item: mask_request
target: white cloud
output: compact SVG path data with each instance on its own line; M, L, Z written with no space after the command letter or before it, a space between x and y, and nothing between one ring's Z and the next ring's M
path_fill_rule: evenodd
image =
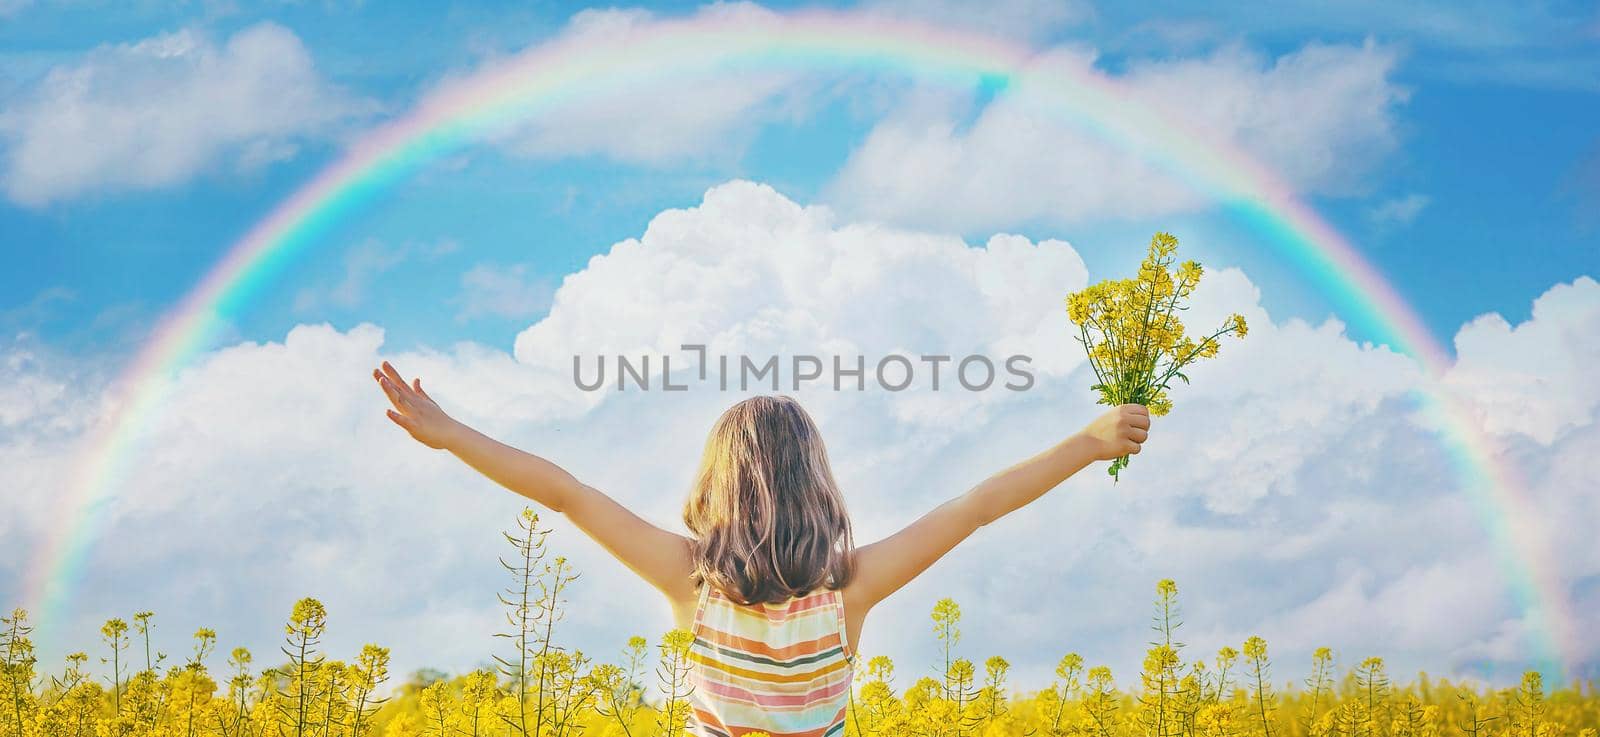
M1061 374L1077 364L1071 353L1052 339L1066 324L1058 303L1068 289L1081 288L1087 273L1077 255L1065 242L1048 241L1035 245L1015 236L995 236L984 249L971 249L955 236L936 237L866 224L837 225L830 209L796 205L762 184L735 182L712 189L698 208L666 211L652 221L642 238L616 244L610 253L594 257L582 272L568 276L555 296L551 315L518 336L515 355L526 363L566 372L571 357L560 352L581 344L590 352L675 352L682 343L705 343L714 348L802 352L810 348L835 347L840 351L1000 351L1009 343L1030 347L1041 370Z
M460 246L456 241L447 239L431 243L404 243L397 245L386 243L376 239L368 239L348 248L343 255L343 270L338 280L330 285L305 287L297 292L293 304L296 312L309 313L327 304L348 308L360 305L367 297L368 291L373 282L402 264L414 259L430 262L459 250Z
M0 112L0 136L5 139L3 185L8 197L22 204L36 206L96 191L157 188L182 182L220 165L249 169L293 156L303 142L327 137L351 119L372 111L372 104L354 99L329 84L318 72L308 51L292 31L271 23L261 23L239 31L219 45L196 29L184 29L129 44L100 46L75 63L56 67Z
M504 266L489 264L478 264L462 275L457 320L468 320L483 316L493 316L508 319L530 319L548 307L554 290L546 280L532 273L527 264Z
M1369 218L1381 225L1408 225L1416 219L1432 200L1429 196L1419 193L1411 193L1406 195L1385 200L1368 211Z
M1454 338L1459 360L1443 381L1470 408L1479 426L1498 435L1521 435L1547 446L1578 428L1593 424L1600 401L1600 383L1595 380L1596 367L1600 365L1600 343L1591 338L1600 334L1600 283L1587 276L1555 286L1535 301L1530 319L1514 326L1499 314L1486 314L1465 325Z
M1061 47L1040 56L1023 80L984 107L970 124L962 125L966 103L912 104L877 125L831 185L830 200L862 216L962 230L991 229L1022 221L1069 222L1100 218L1128 218L1194 210L1208 203L1207 196L1135 151L1123 149L1071 122L1040 111L1026 80L1091 73L1123 87L1129 104L1146 105L1178 119L1199 138L1223 140L1244 149L1305 193L1347 194L1359 191L1367 172L1396 145L1393 109L1406 95L1388 79L1396 60L1391 50L1370 43L1360 46L1311 45L1274 59L1231 45L1200 58L1135 62L1123 73L1111 77L1096 69L1093 52Z
M1372 0L1332 4L1310 0L1293 0L1275 5L1280 12L1262 13L1247 5L1210 4L1171 14L1162 20L1212 27L1214 37L1256 36L1265 38L1371 35L1400 44L1427 58L1427 63L1416 66L1412 74L1466 85L1509 84L1537 88L1594 91L1600 78L1589 42L1594 36L1593 10L1579 5L1488 2L1415 2L1402 4ZM1124 43L1148 49L1148 41L1133 28L1120 36Z
M56 68L0 115L0 133L6 140L4 185L12 200L36 205L100 190L151 188L174 184L216 167L254 168L293 157L306 142L322 139L373 108L337 90L321 77L298 37L277 25L257 24L219 45L192 29L93 51L77 63ZM1061 121L1043 119L1010 92L988 107L970 129L957 124L965 114L948 106L906 107L878 126L834 185L835 203L866 203L851 213L968 230L1001 228L1022 219L1064 220L1171 212L1199 207L1205 199L1134 153L1121 152ZM1230 46L1205 57L1133 64L1118 78L1138 100L1181 107L1185 120L1206 135L1237 141L1305 188L1319 192L1347 192L1393 143L1388 112L1401 93L1386 80L1394 58L1386 48L1311 46L1274 60ZM703 162L730 169L764 123L803 121L845 89L877 83L820 71L739 65L732 49L712 45L679 55L670 74L633 73L609 77L581 98L544 100L535 114L484 134L505 150L536 157L597 155L651 165ZM582 48L583 58L604 59L626 52L665 24L683 22L634 8L581 11L553 38L447 78L420 106L476 73L491 73L519 57L571 59L563 50ZM950 4L919 6L919 17L986 30L1043 31L1082 20L1082 8L1023 0L973 13ZM756 31L784 23L784 16L751 3L716 3L698 9L689 19L732 19ZM1060 47L1040 57L1037 73L1093 67L1093 53ZM891 1L863 13L912 12ZM1018 197L1014 181L1036 182Z
M297 312L309 312L321 306L324 302L349 307L359 304L364 299L372 281L405 260L405 256L401 251L374 240L369 240L349 249L344 255L344 273L337 283L326 289L304 288L297 293L294 305Z
M1012 95L1003 95L970 130L963 127L964 109L933 116L902 113L880 125L843 181L836 203L856 202L852 194L865 192L881 203L864 215L911 214L911 222L930 224L971 215L980 222L961 223L977 230L1007 224L996 212L1018 211L1029 217L1076 217L1078 213L1103 213L1113 217L1194 208L1202 199L1172 178L1070 125L1039 117ZM1104 75L1126 85L1132 100L1157 106L1203 136L1236 142L1308 192L1346 194L1361 190L1371 167L1396 145L1392 109L1407 96L1390 78L1398 57L1395 46L1310 44L1276 58L1235 45L1200 44L1197 37L1218 24L1182 19L1163 24L1161 33L1180 33L1190 47L1211 46L1209 55L1134 59L1122 73ZM838 87L862 84L825 73L742 65L726 48L712 43L677 53L670 75L630 72L607 76L579 101L543 101L536 115L495 132L491 138L514 152L538 156L601 155L635 163L658 164L708 160L730 168L763 123L802 120L837 96ZM863 18L886 15L1038 42L1095 15L1088 3L1017 0L985 4L876 0L856 7ZM510 57L496 56L478 68L487 72L517 57L562 59L564 49L582 46L592 59L624 54L659 28L684 21L634 7L582 10L557 34ZM703 5L688 19L733 18L760 34L786 22L786 16L746 1ZM1039 77L1094 65L1095 54L1070 46L1051 50L1037 61ZM1025 201L1009 203L988 183L1005 178L1044 182ZM962 182L957 172L978 171L977 182ZM1034 144L1044 144L1049 155L1039 156Z
M54 316L58 306L76 301L78 294L73 290L59 286L43 288L25 302L0 310L0 330L15 330L21 333L28 333L39 324Z
M1090 3L1077 0L1001 0L979 4L954 0L871 0L861 6L866 12L906 17L933 24L955 26L969 31L1034 40L1044 39L1064 29L1092 19L1096 12Z
M761 185L736 181L710 190L699 207L661 212L639 238L622 241L561 282L547 316L518 336L513 352L469 343L403 353L386 350L381 328L298 325L280 342L239 344L204 355L172 380L108 511L71 618L44 662L93 637L98 620L134 607L155 609L162 637L213 624L225 640L270 652L279 621L296 596L321 595L333 613L328 645L341 655L372 639L395 647L396 669L474 666L492 652L499 538L521 501L389 425L368 371L382 358L419 377L452 413L491 434L554 459L650 518L673 527L707 427L735 395L711 390L583 393L572 386L572 355L674 353L681 342L708 342L716 353L1032 353L1040 380L1030 392L909 389L906 393L798 391L823 428L863 541L875 539L972 483L1074 431L1096 412L1059 300L1092 278L1070 244L998 235L976 248L955 237L842 221L828 207L802 206ZM1321 644L1354 658L1378 650L1400 675L1416 667L1513 679L1528 652L1526 625L1505 594L1490 539L1433 433L1413 421L1410 394L1426 380L1409 359L1349 340L1338 323L1273 322L1245 274L1222 268L1209 275L1188 318L1198 326L1239 310L1252 320L1251 335L1196 371L1118 486L1096 466L1020 514L993 524L871 615L863 648L895 656L910 673L933 661L925 614L937 597L957 596L965 611L963 653L1012 657L1019 683L1042 683L1062 650L1113 665L1125 680L1141 658L1152 584L1171 575L1183 586L1188 640L1199 654L1257 631L1269 636L1284 676ZM0 487L24 490L0 498L6 536L28 549L59 516L56 494L75 460L70 442L98 406L97 382L19 359L0 364L0 386L75 386L22 406L0 437ZM1578 328L1600 301L1592 282L1581 280L1542 297L1531 321L1511 332L1464 328L1463 366L1486 377L1459 390L1474 397L1490 377L1554 367L1552 393L1571 392L1565 368L1593 352L1600 331ZM1535 509L1555 533L1562 582L1600 575L1600 550L1586 526L1600 511L1588 492L1600 451L1594 404L1577 404L1588 415L1528 457L1549 470L1535 480ZM662 632L670 621L653 593L563 521L552 518L555 543L586 575L572 590L569 642L603 658L630 634ZM1533 338L1554 357L1524 365L1481 361L1477 355L1528 354ZM1579 657L1600 661L1600 642L1584 642ZM15 592L16 570L7 570L0 592Z
M602 91L567 102L556 101L526 119L494 132L491 140L517 154L546 157L598 154L633 163L660 164L699 160L727 160L738 155L761 122L798 119L814 104L807 75L795 70L757 69L735 63L728 50L707 47L680 50L672 74L631 73L595 81ZM662 25L683 19L659 19L646 9L586 9L574 15L560 34L519 53L559 56L562 48L582 48L583 58L600 59L623 53ZM706 4L695 12L693 19L732 19L758 27L781 21L779 15L750 2ZM510 61L496 57L485 62L485 69Z

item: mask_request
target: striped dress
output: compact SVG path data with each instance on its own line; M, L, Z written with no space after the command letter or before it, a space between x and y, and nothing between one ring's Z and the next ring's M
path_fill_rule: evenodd
M687 734L703 737L735 737L758 730L776 737L835 737L843 734L853 672L852 658L846 638L841 592L825 589L775 604L741 605L711 586L702 584L693 630L689 678L692 688Z

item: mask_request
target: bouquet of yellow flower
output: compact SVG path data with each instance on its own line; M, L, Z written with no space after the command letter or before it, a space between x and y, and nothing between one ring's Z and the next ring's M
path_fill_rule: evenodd
M1099 403L1114 406L1129 403L1145 404L1152 415L1166 415L1172 405L1166 393L1173 378L1189 383L1182 369L1198 359L1215 357L1219 350L1221 337L1230 333L1241 339L1248 331L1242 315L1232 314L1220 328L1198 341L1187 335L1178 314L1187 309L1186 301L1201 280L1202 268L1196 261L1186 261L1173 268L1178 240L1169 233L1157 232L1135 279L1104 280L1066 297L1067 316L1080 329L1077 339L1084 347L1098 383L1091 387L1099 393ZM1130 463L1127 455L1113 461L1108 472L1115 478Z

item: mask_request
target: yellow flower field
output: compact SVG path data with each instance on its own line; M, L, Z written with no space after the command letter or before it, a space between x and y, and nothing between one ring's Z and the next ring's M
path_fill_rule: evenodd
M27 615L21 609L0 620L0 737L377 737L534 736L659 737L680 734L686 717L686 656L694 638L685 631L666 632L655 644L634 636L612 657L600 658L561 646L562 593L577 575L566 559L550 555L537 515L526 509L507 539L516 553L503 561L512 584L499 595L510 622L496 668L448 677L420 675L392 689L388 648L370 644L343 662L320 650L328 613L314 598L298 601L287 619L283 647L269 666L241 647L216 664L216 633L199 628L189 657L165 667L149 651L150 611L107 621L95 649L72 654L61 669L47 669L34 658ZM887 657L861 656L846 736L986 737L1071 736L1102 737L1596 737L1600 703L1594 684L1547 689L1537 672L1528 672L1516 688L1490 689L1420 676L1408 684L1393 683L1380 656L1366 657L1350 672L1336 673L1328 648L1274 657L1261 637L1201 653L1177 639L1178 586L1165 579L1156 584L1154 641L1139 673L1118 675L1071 652L1062 655L1052 684L1013 684L1001 655L977 662L962 655L958 602L943 599L934 606L928 632L941 645L940 677L901 678ZM1139 626L1146 612L1129 612L1129 626Z

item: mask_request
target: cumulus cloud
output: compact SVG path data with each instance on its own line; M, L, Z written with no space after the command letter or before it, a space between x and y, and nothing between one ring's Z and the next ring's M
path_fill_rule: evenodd
M220 167L250 169L294 156L303 142L324 138L352 119L373 111L372 105L334 87L319 74L307 49L292 31L273 23L258 23L218 43L199 30L185 29L131 43L98 47L76 62L56 67L0 111L0 136L5 140L3 185L8 198L31 207L96 191L154 188L183 182L204 171Z
M1457 84L1502 83L1536 88L1593 91L1600 80L1592 47L1595 23L1592 9L1560 4L1521 4L1494 2L1425 2L1398 4L1368 0L1332 5L1312 0L1293 0L1276 5L1281 12L1261 13L1249 6L1198 5L1179 22L1207 29L1212 38L1228 38L1244 34L1265 38L1302 34L1325 37L1367 35L1399 41L1431 61L1414 69L1418 76L1442 78ZM1139 33L1141 23L1121 36L1122 42L1148 48L1147 39Z
M485 316L492 316L509 319L530 319L549 306L553 288L545 279L534 274L526 264L503 266L488 264L478 264L462 274L457 319L463 321Z
M1464 326L1455 337L1458 361L1443 381L1475 415L1477 425L1497 435L1521 435L1547 446L1575 430L1593 424L1600 401L1600 383L1594 380L1595 367L1600 365L1600 342L1591 339L1600 333L1600 283L1587 276L1554 287L1534 301L1531 318L1514 326L1498 313L1482 315Z
M1028 353L1040 380L1029 392L910 389L835 392L820 382L795 392L821 424L863 541L878 538L975 482L1074 431L1095 414L1081 360L1066 336L1061 296L1093 279L1071 244L998 234L984 242L843 219L828 207L799 205L764 185L734 181L708 191L699 206L661 212L638 238L621 241L560 283L547 315L519 335L511 351L471 343L405 352L386 350L380 326L298 325L280 342L236 344L207 354L165 382L162 411L142 427L132 470L118 486L69 620L50 623L51 658L92 637L98 620L132 606L157 610L174 634L199 624L215 624L224 639L270 652L279 619L298 595L322 596L332 611L328 645L345 654L369 639L395 646L395 669L474 667L495 647L498 529L507 526L521 501L389 425L368 371L382 358L419 377L448 410L486 432L554 459L649 518L672 528L709 424L737 395L702 385L687 391L579 391L570 373L573 355L681 353L680 343L705 343L715 353ZM1493 562L1496 551L1431 431L1414 420L1410 394L1428 380L1407 357L1348 339L1339 323L1273 320L1245 273L1217 268L1203 285L1189 318L1200 325L1237 310L1252 320L1252 334L1200 368L1118 486L1092 468L1021 514L994 523L872 614L862 647L897 657L911 673L934 661L925 612L941 596L962 602L965 655L1007 654L1018 667L1018 682L1043 682L1061 652L1072 648L1126 676L1139 664L1153 582L1171 576L1183 587L1189 642L1202 651L1264 633L1286 668L1322 644L1353 658L1377 651L1401 674L1416 666L1512 679L1528 654L1527 631ZM7 537L30 550L55 518L76 431L95 421L103 384L22 359L0 362L0 387L41 384L40 402L18 404L0 437L0 486L23 491L0 498ZM568 642L604 658L630 634L665 631L671 620L654 593L558 517L552 541L586 575L571 590ZM1589 356L1600 332L1575 328L1600 300L1589 280L1546 294L1529 322L1508 333L1467 326L1462 365L1477 372L1514 374ZM1597 513L1587 491L1600 444L1593 422L1574 422L1535 458L1552 470L1537 480L1539 512L1576 547L1559 561L1563 582L1600 576L1600 553L1577 529ZM1471 356L1526 352L1532 339L1561 359L1508 367ZM0 593L15 597L15 571L7 572ZM1577 653L1594 664L1600 642Z
M491 132L490 140L515 153L545 157L592 155L651 165L692 161L732 166L763 124L803 121L823 106L839 102L840 90L871 89L864 114L890 113L853 155L835 190L837 203L864 203L865 216L906 216L908 222L984 230L1008 225L1008 214L1070 218L1089 213L1114 217L1197 207L1206 200L1135 152L1120 151L1075 126L1044 116L1028 99L1029 84L1019 84L966 127L968 91L941 93L958 99L934 107L901 98L904 81L738 63L737 44L712 44L677 51L670 74L635 70L607 75L579 99L546 101L534 115ZM1072 44L1041 53L1032 70L1035 80L1088 70L1127 86L1129 102L1167 110L1197 135L1237 143L1311 192L1344 194L1359 188L1368 169L1395 145L1391 110L1406 94L1387 79L1396 61L1393 50L1370 43L1362 46L1312 45L1274 58L1237 46L1226 46L1205 56L1136 61L1116 76L1095 70L1096 53ZM510 58L491 58L479 69L488 71L517 58L561 60L581 46L587 59L623 56L664 26L709 19L748 26L754 35L782 29L786 16L750 3L718 3L702 7L687 18L661 18L643 9L584 10L559 33ZM888 15L1036 41L1093 14L1084 5L1022 1L981 6L956 3L903 3L892 1L862 5L862 16ZM1040 182L1021 200L1014 199L1015 187L992 187L1000 180Z
M77 62L54 69L0 113L0 134L5 140L3 184L12 200L35 206L95 191L161 187L218 167L253 168L291 157L308 141L320 140L374 109L325 81L296 35L266 22L218 43L194 28L92 51ZM898 111L876 127L834 185L835 203L864 203L860 215L971 230L993 229L1017 220L1162 213L1198 207L1205 199L1134 153L1121 152L1061 121L1043 118L1025 100L1025 84L1002 95L967 127L964 106L883 105ZM1359 47L1313 45L1275 59L1231 46L1201 57L1135 62L1116 76L1136 102L1171 106L1198 134L1237 142L1311 192L1346 192L1361 182L1366 168L1393 145L1389 108L1404 95L1388 81L1393 52L1371 45ZM825 72L736 63L735 48L710 44L678 54L669 74L638 69L597 79L592 95L543 101L537 113L484 133L491 142L517 154L540 157L599 155L647 166L701 161L729 168L766 123L803 121L863 81ZM622 57L664 25L704 19L748 26L755 32L783 25L785 16L751 3L714 3L683 17L662 18L639 8L579 11L559 33L513 56L554 60ZM1043 32L1082 20L1087 10L1053 3L1047 13L1030 0L970 12L954 4L919 5L915 13L895 1L867 7L861 13L900 14L999 33ZM1037 76L1094 69L1095 54L1073 46L1040 55ZM459 81L513 60L497 56L449 78L419 103L425 107ZM1036 182L1019 198L1010 182Z
M1359 191L1366 173L1397 145L1393 110L1407 95L1389 79L1397 59L1394 51L1369 42L1360 46L1314 44L1275 58L1232 45L1202 57L1138 61L1116 76L1097 69L1095 53L1081 48L1058 48L1040 55L1025 76L966 122L967 100L947 98L940 104L912 104L878 124L832 183L829 199L863 216L965 231L995 228L1020 221L1058 223L1100 218L1131 218L1194 210L1208 203L1208 197L1136 150L1120 148L1031 100L1052 77L1091 74L1122 88L1125 98L1096 104L1146 106L1178 121L1199 140L1219 140L1249 152L1303 193L1348 194ZM1102 110L1113 120L1127 110Z
M1045 39L1062 30L1092 19L1096 13L1091 3L1075 0L1005 0L980 4L950 0L871 0L860 7L869 12L911 18L922 22L960 27L967 30L1031 40Z
M1066 324L1058 304L1065 290L1083 287L1087 272L1073 248L1060 240L1034 244L1017 236L997 235L981 249L970 248L958 238L897 230L870 224L839 224L828 207L802 207L760 184L735 182L710 190L699 208L666 211L654 218L641 238L623 241L563 281L550 315L518 336L514 353L525 363L566 370L569 358L557 352L580 343L597 352L677 351L683 343L705 343L713 349L784 350L834 346L843 351L1004 351L1010 346L1030 348L1041 370L1057 374L1070 370L1078 360L1055 337Z
M1411 193L1403 196L1385 200L1368 211L1369 218L1380 225L1408 225L1416 219L1432 200L1429 196L1419 193Z
M309 313L329 304L347 308L361 304L366 298L370 288L374 282L400 265L413 260L430 262L460 250L460 243L447 239L431 243L412 243L392 244L369 238L349 248L343 253L343 270L337 281L329 285L304 287L296 293L293 305L297 312Z
M492 141L517 154L546 157L597 154L632 163L661 164L700 160L722 160L737 156L756 131L758 123L799 119L816 105L810 76L794 70L756 69L734 63L730 50L705 47L678 50L673 73L660 75L644 70L595 80L599 92L574 101L555 101L533 116L493 133ZM580 10L557 36L520 52L560 58L564 49L581 50L583 58L602 59L623 54L662 24L684 22L681 18L663 19L639 7ZM714 3L698 9L688 20L713 20L762 26L780 22L780 15L749 2ZM506 58L489 59L486 68L507 62Z

